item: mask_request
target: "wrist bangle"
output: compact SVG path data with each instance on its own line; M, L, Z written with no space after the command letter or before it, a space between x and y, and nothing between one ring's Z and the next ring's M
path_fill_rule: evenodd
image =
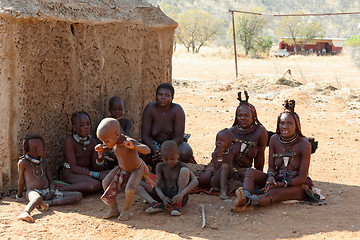
M281 182L277 182L278 184L278 188L282 187L281 186Z
M95 179L99 179L100 172L91 171L90 174L91 177Z
M98 158L97 156L96 160L96 164L99 166L105 165L104 164L104 158Z
M288 185L288 181L287 180L283 180L283 181L285 185L284 187L286 188Z
M237 172L239 171L235 168L233 168L233 172Z
M267 173L268 177L271 177L269 176L275 177L275 174L274 173L270 171L270 172Z
M50 190L50 194L51 192L55 193L55 191L56 190L52 189Z
M16 199L21 199L23 197L19 197L17 193L16 195Z

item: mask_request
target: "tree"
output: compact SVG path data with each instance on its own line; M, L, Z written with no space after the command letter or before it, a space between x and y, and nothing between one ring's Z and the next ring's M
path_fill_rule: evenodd
M298 50L298 45L303 48L309 42L314 39L318 37L323 37L323 33L322 28L320 24L316 22L306 21L301 17L283 17L280 21L278 28L278 36L281 37L289 36L290 37L289 41L285 40L288 44L293 45L295 54L297 54ZM300 11L295 13L301 13Z
M265 53L267 56L269 53L273 43L272 38L268 36L269 37L258 37L255 42L254 49L255 52L258 52Z
M221 33L224 22L218 19L206 12L199 10L195 9L191 9L186 11L179 15L178 22L179 25L176 34L177 39L187 48L188 52L192 50L193 53L198 53L200 49L204 44L213 40L217 35Z
M318 37L320 38L324 37L322 30L321 24L320 24L316 22L309 22L305 24L304 25L300 32L300 38L299 42L301 46L302 49L304 49L306 44L310 42L312 40Z
M267 23L266 19L258 16L241 14L236 17L235 22L235 33L236 37L240 42L240 44L244 47L245 51L245 54L248 55L249 51L253 49L254 49L257 40L265 27Z
M180 13L180 9L176 6L171 4L163 3L162 2L161 6L162 11L167 14L166 15L175 20L179 18L178 17ZM174 40L174 44L173 49L174 53L176 50L178 39L177 37L178 35L179 30L178 27L175 31Z
M360 35L357 35L353 36L346 40L345 45L348 46L356 48L360 48Z

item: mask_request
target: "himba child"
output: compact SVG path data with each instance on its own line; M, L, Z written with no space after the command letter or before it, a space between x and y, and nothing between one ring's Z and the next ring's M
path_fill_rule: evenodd
M216 147L212 155L212 162L214 167L212 176L210 180L211 185L212 189L216 189L220 188L220 198L224 200L228 199L227 192L227 180L233 178L233 174L238 171L233 167L233 162L235 154L232 150L232 145L233 135L231 131L227 128L226 128L218 132L215 143Z
M105 118L100 123L97 129L97 136L104 144L99 144L94 148L100 155L112 148L118 160L119 166L115 167L106 177L102 182L103 187L105 191L101 198L103 202L111 207L110 211L103 217L106 219L117 216L119 216L118 220L128 220L130 214L129 210L133 202L136 189L143 177L147 183L152 186L155 184L149 179L149 171L146 165L138 155L138 152L144 154L149 154L150 150L146 145L138 143L137 141L124 135L120 124L115 118ZM116 200L116 196L125 186L125 202L121 213L119 213Z
M124 117L124 105L123 101L120 97L116 96L110 98L109 103L109 108L108 108L111 115L111 118L114 118L119 121L120 125L124 132L126 136L130 136L130 132L132 124L132 122L128 119Z
M19 220L23 220L29 222L35 222L33 218L30 214L34 208L38 207L43 211L47 211L50 206L70 204L80 201L83 195L79 192L62 191L62 192L55 188L49 168L47 160L44 159L45 155L45 148L43 139L40 135L30 134L23 139L23 150L24 156L19 159L18 166L19 175L18 188L18 192L15 198L19 199L23 197L23 193L24 185L26 185L26 197L29 201L23 212L18 217Z
M116 96L112 96L109 101L109 105L108 109L112 118L114 118L119 121L120 125L126 136L130 136L130 132L132 124L132 122L128 119L124 117L124 110L125 110L123 101L120 97ZM115 155L112 149L110 150L104 154L104 158L108 160L107 165L108 163L107 169L112 169L117 165L117 160Z
M161 146L161 154L163 162L156 165L156 176L157 176L155 188L150 188L152 187L142 181L137 189L138 193L151 205L145 212L150 214L163 211L165 206L170 208L169 213L174 216L181 215L181 208L187 204L189 192L198 185L198 181L193 173L184 162L179 161L180 154L177 143L172 140L166 140Z

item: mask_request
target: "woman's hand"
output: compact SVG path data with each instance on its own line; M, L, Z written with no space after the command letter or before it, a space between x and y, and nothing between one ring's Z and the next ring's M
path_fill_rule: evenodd
M264 191L267 192L271 189L276 187L276 181L274 177L273 176L269 176L267 179Z
M163 162L162 161L161 151L159 148L154 154L152 157L152 161L155 163Z

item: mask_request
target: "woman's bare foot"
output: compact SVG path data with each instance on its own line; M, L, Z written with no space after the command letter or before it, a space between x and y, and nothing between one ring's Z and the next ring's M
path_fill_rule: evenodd
M122 221L126 221L129 220L130 212L129 211L123 210L118 218L118 219Z
M234 207L241 207L246 205L247 201L247 199L243 192L243 188L241 187L240 187L236 190L236 194L237 198L234 203Z
M229 198L226 193L227 192L221 192L220 197L220 199L225 200Z
M28 211L23 211L18 217L19 220L22 220L27 222L34 223L35 221L29 213Z
M120 213L118 209L111 209L104 217L104 219L110 219L110 218L119 216Z

